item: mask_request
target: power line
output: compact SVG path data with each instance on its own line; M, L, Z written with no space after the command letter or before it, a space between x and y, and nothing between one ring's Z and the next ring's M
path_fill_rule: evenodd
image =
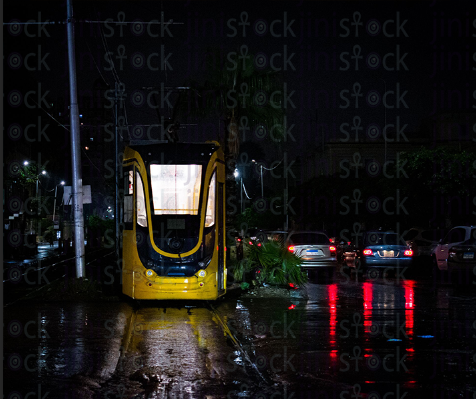
M75 22L80 23L100 23L104 24L106 23L113 24L111 23L120 24L125 24L158 25L183 25L183 22L173 22L173 19L163 23L155 20L149 21L120 21L108 20L104 21L98 20L75 20ZM43 21L39 22L35 21L28 22L21 22L4 22L3 25L53 25L57 24L59 25L63 25L67 23L67 21Z

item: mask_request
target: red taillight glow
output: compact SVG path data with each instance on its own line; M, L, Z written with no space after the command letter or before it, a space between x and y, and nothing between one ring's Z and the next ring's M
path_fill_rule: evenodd
M373 255L373 251L370 249L364 249L363 252L363 254L367 256L372 255Z
M331 252L335 252L336 251L336 247L334 246L330 246L329 249Z
M413 251L411 250L405 250L404 252L404 256L411 256L413 255Z
M289 251L294 252L295 247L293 246L289 246L288 249Z
M295 307L297 306L293 304L287 308L290 310L297 308Z

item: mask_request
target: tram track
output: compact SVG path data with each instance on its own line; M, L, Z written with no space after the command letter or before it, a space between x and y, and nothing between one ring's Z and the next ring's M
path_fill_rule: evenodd
M207 306L210 311L218 322L224 333L230 340L235 348L237 350L241 353L242 357L246 362L248 367L246 367L254 373L249 373L249 376L256 379L259 386L263 389L269 391L274 391L273 386L272 388L273 383L261 372L255 360L254 361L255 356L247 351L244 344L240 340L232 331L220 315L216 308L212 304L210 301L207 301Z
M12 301L4 304L4 308L22 300L27 300L42 291L52 286L61 280L69 276L68 267L74 266L75 257L70 257L54 263L47 262L52 258L34 263L41 267L33 267L30 263L28 268L22 272L19 266L15 266L11 269L16 269L17 274L13 274L10 270L9 278L3 280L4 287L7 294L5 297L18 296ZM35 288L25 286L25 282L32 281L30 277L50 268L54 278L45 278L45 283L42 284L40 279ZM103 249L86 254L87 257L94 257L85 263L86 267L91 265L100 260L114 254L114 251L105 252ZM62 270L60 271L59 266L64 266L66 273ZM59 275L57 273L64 273Z

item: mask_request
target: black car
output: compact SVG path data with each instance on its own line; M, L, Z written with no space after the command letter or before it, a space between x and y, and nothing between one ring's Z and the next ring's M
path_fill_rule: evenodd
M453 246L449 249L447 262L448 268L448 272L452 274L452 279L461 282L470 283L475 279L476 265L476 238L473 237L461 243Z

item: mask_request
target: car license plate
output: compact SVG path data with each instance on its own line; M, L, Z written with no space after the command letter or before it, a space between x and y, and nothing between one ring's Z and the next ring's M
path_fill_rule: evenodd
M310 255L317 255L319 251L320 250L307 250L306 253Z
M385 251L384 249L383 253L384 257L394 257L394 251Z
M463 255L463 259L474 259L474 252L465 252Z

